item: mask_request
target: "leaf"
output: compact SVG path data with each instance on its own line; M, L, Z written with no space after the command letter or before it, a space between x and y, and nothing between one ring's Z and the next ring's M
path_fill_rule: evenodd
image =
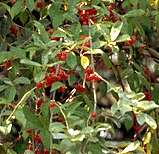
M124 42L130 39L130 36L127 34L123 34L125 35L122 35L117 38L115 42L121 43L119 42Z
M45 29L43 25L44 24L39 23L41 22L35 21L34 20L34 24L38 30L38 34L41 36L43 42L47 43L49 41L49 37L48 34Z
M81 56L81 64L84 69L85 69L89 66L90 62L88 58L89 57L83 56Z
M50 134L51 136L50 132L44 129L41 129L40 132L41 138L42 136L42 141L44 145L45 148L49 149L50 147Z
M28 59L22 59L21 58L20 63L23 64L34 66L41 67L42 65L40 63L32 61Z
M146 111L151 110L158 108L159 108L159 105L155 104L155 102L153 101L142 101L138 102L136 107L140 110Z
M77 58L74 52L70 52L68 55L67 61L66 62L68 66L72 69L75 68L76 64L77 66Z
M50 91L51 92L55 91L61 87L65 85L61 82L56 81L58 82L53 83Z
M8 102L12 102L14 100L16 93L16 88L13 86L8 87L5 91L5 96Z
M111 41L115 41L119 35L121 31L123 24L124 23L119 21L115 23L114 24L111 29L110 35L111 39Z
M157 127L156 121L150 116L147 114L146 113L145 120L145 121L151 128L156 129Z
M1 85L0 88L0 92L4 91L7 87L8 89L8 85Z
M12 19L21 12L22 7L23 5L24 7L23 2L24 1L18 0L16 2L11 9L10 12Z
M72 142L77 142L78 141L82 142L85 138L86 136L83 134L79 134L81 135L78 135L72 138L71 139Z
M34 152L29 150L25 150L24 154L34 154Z
M150 116L148 114L144 113L140 113L136 115L137 119L137 121L140 125L144 125L142 124L147 123L152 129L156 129L157 127L156 121Z
M41 109L42 114L44 118L49 120L49 102L45 103L43 103Z
M27 7L31 12L34 8L34 0L27 0L26 3Z
M33 113L30 111L28 107L24 107L23 110L23 112L27 121L27 124L29 122L33 128L40 129L38 128L43 128L43 126L41 122L37 116Z
M25 77L18 77L20 78L16 78L13 82L16 84L30 84L31 83L29 79Z
M102 55L102 59L103 59L105 65L109 68L113 67L112 66L112 64L109 58L107 53L103 53Z
M2 97L0 97L0 104L8 104L9 103L7 99Z
M46 70L44 70L40 67L35 67L34 70L33 75L34 73L33 77L34 75L34 80L36 83L41 81L45 78Z
M61 1L57 1L52 4L54 5L51 5L50 9L49 7L49 15L51 18L53 26L54 27L56 28L61 25L64 19L63 16L63 12L61 10L61 4L63 4L59 2Z
M123 16L125 17L134 17L143 16L145 13L145 11L141 9L136 9L132 10L128 12Z
M54 123L51 123L49 127L49 131L54 133L63 132L64 132L65 127L66 126L61 123L57 122L52 122Z
M129 152L135 151L140 145L140 142L138 141L131 143L121 152L121 154L125 154Z
M15 116L19 123L20 122L21 123L24 128L26 125L26 121L25 116L23 112L23 109L22 108L18 108L15 113Z

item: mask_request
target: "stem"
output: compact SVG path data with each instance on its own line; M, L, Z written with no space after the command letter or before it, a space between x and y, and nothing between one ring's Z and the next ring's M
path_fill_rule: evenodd
M15 107L11 114L10 115L7 119L6 122L8 122L14 114L20 105L26 101L30 95L31 93L35 88L34 86L34 88L30 90L26 93L25 94L19 102Z
M90 43L90 49L91 55L90 53L91 57L91 63L93 70L94 73L95 71L94 60L93 53L92 44L93 46L92 42L91 31L91 20L89 20L89 37L90 41L89 39ZM97 103L97 98L96 89L95 82L93 79L92 84L93 91L94 101L94 107L93 111L95 112L96 111Z
M50 134L50 152L48 153L52 154L52 146L53 144L52 139L52 135L50 131L51 136ZM51 124L52 123L53 111L54 110L50 109L50 116L49 123ZM56 91L53 92L51 97L53 97L50 99L55 100ZM56 76L58 74L60 65L58 63L56 70Z
M56 104L56 105L59 109L63 116L64 117L67 130L69 130L69 126L65 113L64 114L62 107L61 109L61 104L58 102L54 104Z

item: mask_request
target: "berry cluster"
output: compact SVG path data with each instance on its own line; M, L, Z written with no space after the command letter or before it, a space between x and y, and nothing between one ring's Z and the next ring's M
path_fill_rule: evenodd
M115 22L119 20L120 19L116 14L115 15L113 11L116 7L116 4L114 3L110 3L110 6L109 4L108 9L109 15L103 18L103 20L110 21L114 23Z
M100 81L101 79L96 75L91 67L88 67L85 69L85 73L86 81Z
M97 10L93 8L85 10L83 10L79 9L78 11L80 19L80 21L81 25L89 25L89 23L93 24L96 23L96 18Z

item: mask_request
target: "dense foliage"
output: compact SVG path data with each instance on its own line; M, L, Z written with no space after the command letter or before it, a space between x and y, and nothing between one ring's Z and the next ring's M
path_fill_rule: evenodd
M0 153L5 154L105 154L124 154L128 153L147 154L159 154L158 124L159 120L158 104L159 90L159 43L158 39L159 33L159 23L158 0L52 0L1 0L0 5Z

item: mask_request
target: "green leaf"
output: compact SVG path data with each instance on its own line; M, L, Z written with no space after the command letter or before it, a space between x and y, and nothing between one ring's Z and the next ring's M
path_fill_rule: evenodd
M23 109L22 108L18 108L15 113L15 116L18 121L22 124L23 128L26 126L26 121L25 116L23 112Z
M30 84L31 83L29 79L25 77L18 77L20 78L16 78L13 82L16 84Z
M43 80L45 76L46 72L46 70L43 70L43 69L39 67L35 67L34 70L33 75L34 73L33 77L34 75L34 80L36 83Z
M117 41L114 41L119 43L120 42L124 42L130 39L130 36L127 34L125 34L120 36L115 40Z
M135 151L140 145L140 142L138 141L131 143L121 152L121 154L125 154L129 152Z
M144 113L140 113L136 115L137 119L137 121L140 125L144 125L142 124L147 123L152 129L156 129L157 127L156 121L150 116L148 114Z
M65 85L61 82L58 82L58 81L54 83L53 84L50 91L51 92L55 91L61 87Z
M26 3L27 7L31 12L34 8L34 0L27 0Z
M132 10L128 12L123 16L125 17L134 17L143 16L145 13L145 11L141 9L136 9Z
M111 39L111 41L115 41L119 35L121 31L123 24L123 22L119 21L115 23L114 24L111 29L110 35Z
M49 120L49 102L45 103L43 103L41 109L42 114L44 118Z
M155 104L155 102L153 101L142 101L138 102L136 107L140 110L146 111L151 110L158 108L159 108L159 105Z
M9 103L7 99L2 97L0 97L0 104L8 104Z
M41 22L35 21L34 20L34 24L38 30L38 34L41 36L43 42L47 43L49 41L49 37L48 34L45 29L43 25L44 24L39 23Z
M23 64L34 66L41 67L42 65L40 63L32 61L28 59L22 59L21 58L20 63Z
M113 67L112 66L112 64L109 58L107 53L103 53L102 55L102 59L103 59L105 65L109 68Z
M0 92L4 91L7 87L8 89L8 85L1 85L0 88Z
M19 0L16 1L16 2L11 9L10 13L12 18L12 19L22 11L23 10L21 10L24 5L23 6L23 1Z
M29 122L31 127L32 125L32 127L37 129L41 128L42 130L43 126L41 122L37 116L35 114L30 111L28 107L24 107L23 110L23 112L27 121L28 124Z
M50 147L50 135L52 134L48 133L50 132L44 129L41 129L40 132L41 138L42 136L42 141L44 145L45 148L49 149Z
M5 91L5 96L8 101L8 102L12 102L14 100L16 93L16 88L13 86L8 87Z
M51 18L53 27L57 28L59 26L63 23L64 18L63 17L63 12L61 10L61 4L63 4L59 2L61 1L57 1L52 4L54 5L51 5L50 9L49 7L49 15Z
M70 52L68 55L68 57L66 62L69 67L73 69L77 64L77 60L76 56L74 52Z
M57 122L52 122L54 123L51 123L49 127L49 131L55 133L56 131L56 133L60 132L64 132L65 127L66 126L61 123Z

